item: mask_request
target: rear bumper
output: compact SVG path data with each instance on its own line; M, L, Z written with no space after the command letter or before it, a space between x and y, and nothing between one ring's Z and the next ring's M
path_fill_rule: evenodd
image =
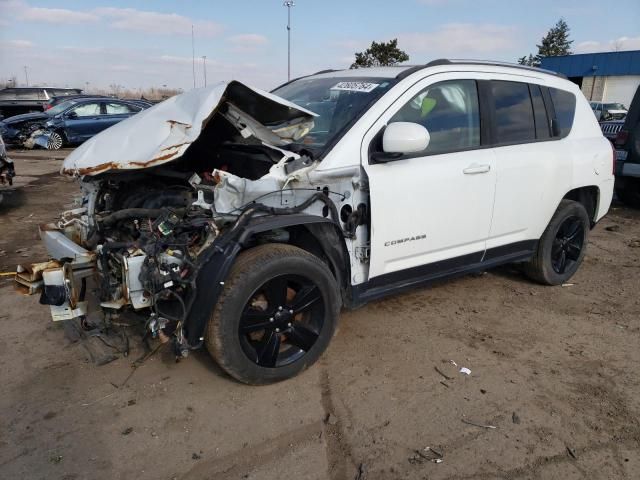
M597 207L596 215L594 220L597 222L603 218L608 212L610 208L613 198L615 179L614 177L610 177L598 185L599 189L599 203Z
M616 161L616 176L625 177L640 177L640 163L631 163L623 161Z

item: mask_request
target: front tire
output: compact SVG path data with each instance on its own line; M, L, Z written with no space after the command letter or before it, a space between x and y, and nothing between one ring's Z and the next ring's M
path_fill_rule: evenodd
M533 257L525 266L524 270L526 275L534 281L547 285L560 285L570 279L576 272L583 260L585 254L590 224L589 217L583 205L578 202L564 199L560 204L540 239L537 249Z
M230 375L241 382L256 385L273 383L293 377L314 363L326 349L335 331L341 302L335 278L325 263L315 256L299 248L284 244L268 244L256 247L241 253L234 264L225 283L223 291L208 322L205 338L207 348L214 360Z
M58 132L52 132L49 136L47 143L47 150L58 150L62 148L64 144L64 139L62 134Z

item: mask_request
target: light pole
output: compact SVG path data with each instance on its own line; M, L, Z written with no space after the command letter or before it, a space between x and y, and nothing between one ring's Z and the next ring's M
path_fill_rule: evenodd
M287 79L290 80L291 76L291 8L295 6L294 0L288 0L283 2L283 6L287 7L288 17L287 27L288 41L288 75Z
M206 61L206 55L204 56L202 56L203 62L203 67L204 83L205 88L207 85L207 80Z
M192 36L192 63L193 83L193 88L197 87L196 86L195 71L195 53L194 32L194 27L192 23Z

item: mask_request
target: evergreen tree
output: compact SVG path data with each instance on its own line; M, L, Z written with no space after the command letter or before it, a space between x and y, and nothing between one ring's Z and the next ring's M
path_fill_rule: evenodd
M532 54L518 58L518 63L531 66L539 66L542 58L547 57L567 55L571 54L571 45L574 41L569 39L570 28L567 23L561 18L548 32L542 39L541 44L537 44L538 52L534 57Z
M568 39L570 30L568 24L562 19L560 19L553 28L551 28L547 34L542 40L541 44L537 45L538 51L537 57L540 59L544 57L568 55L572 53L570 48L573 41Z
M535 57L531 54L529 54L527 58L527 56L520 57L517 62L522 65L532 66L537 67L539 64L536 57Z
M388 42L372 42L371 46L363 52L359 52L355 53L355 62L349 67L352 69L367 67L382 66L392 66L402 62L408 61L409 57L407 53L399 49L397 45L397 39L393 39Z

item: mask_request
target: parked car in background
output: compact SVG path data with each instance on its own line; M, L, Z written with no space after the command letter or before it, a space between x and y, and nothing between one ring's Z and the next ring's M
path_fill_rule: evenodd
M36 145L55 151L65 145L81 143L109 127L137 113L145 108L139 104L116 99L88 97L72 99L59 104L44 112L19 115L0 121L0 133L8 144L30 148Z
M7 185L11 186L13 182L12 180L15 175L15 171L13 162L7 155L5 145L1 136L0 137L0 204L2 201L3 197L1 188Z
M616 120L623 119L627 112L627 108L623 104L619 103L590 102L590 106L596 117L597 121L610 120Z
M56 96L51 98L48 102L43 105L43 111L48 110L61 103L72 99L76 100L86 98L114 98L103 95L75 94L77 95L72 95Z
M627 115L617 132L613 142L615 148L616 162L616 193L619 199L628 205L636 208L640 208L640 87L638 87L632 101Z
M153 102L143 99L122 99L127 101L128 102L136 104L141 106L144 108L148 108L159 102Z
M0 117L7 117L30 112L39 112L43 111L45 105L51 98L56 96L75 95L83 93L81 89L69 88L43 87L13 87L0 90Z
M603 135L613 144L616 138L618 133L622 128L624 124L624 120L608 120L599 122Z

